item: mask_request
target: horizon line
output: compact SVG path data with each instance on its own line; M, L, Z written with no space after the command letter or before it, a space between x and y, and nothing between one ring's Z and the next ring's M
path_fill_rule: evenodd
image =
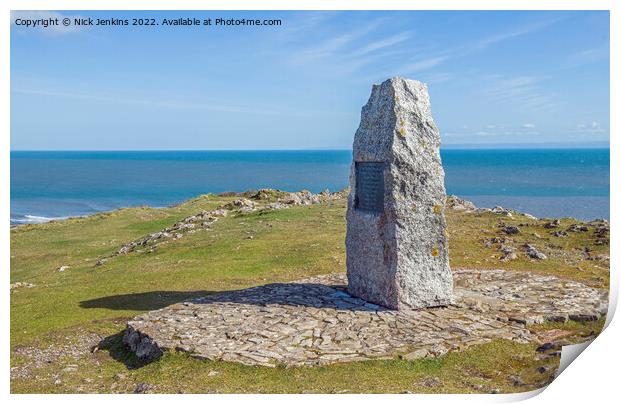
M302 151L352 151L352 148L303 148L293 149L284 148L280 149L11 149L10 153L17 152L279 152ZM538 149L610 149L610 144L602 145L595 144L589 145L573 145L565 146L553 144L546 145L540 144L526 144L522 145L514 144L482 145L470 144L457 145L441 147L440 150L511 150Z

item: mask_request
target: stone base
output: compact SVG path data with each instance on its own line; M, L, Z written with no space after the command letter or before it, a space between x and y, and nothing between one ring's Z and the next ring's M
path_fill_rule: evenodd
M447 307L416 310L389 310L353 297L346 293L346 274L325 275L286 284L271 284L238 291L222 292L188 302L180 303L136 317L128 323L123 342L143 360L155 360L166 350L184 351L196 358L237 362L250 365L276 366L316 365L401 356L406 359L440 356L452 350L459 350L499 338L525 343L535 340L535 336L526 329L526 325L545 321L596 320L607 311L607 292L555 277L499 270L463 270L454 272L455 303Z

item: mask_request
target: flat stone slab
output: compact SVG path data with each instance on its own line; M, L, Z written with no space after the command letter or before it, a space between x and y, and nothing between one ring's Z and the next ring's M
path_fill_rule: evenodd
M277 366L317 365L401 356L406 359L440 356L451 351L501 338L523 343L537 340L527 329L526 325L546 321L593 321L606 313L608 296L606 291L589 287L577 282L532 273L497 270L460 270L454 272L455 303L451 306L414 310L389 310L351 296L346 291L346 274L336 274L319 276L290 283L276 283L237 291L221 292L147 313L129 321L123 340L142 360L155 360L166 350L185 351L195 358L237 362L250 365Z

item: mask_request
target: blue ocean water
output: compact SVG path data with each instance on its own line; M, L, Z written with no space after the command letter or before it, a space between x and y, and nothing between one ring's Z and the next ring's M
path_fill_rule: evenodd
M325 151L211 151L37 152L19 151L11 152L11 224L28 223L88 214L130 206L167 206L201 194L264 188L275 188L290 191L305 189L315 192L325 189L339 190L347 186L351 157L351 150ZM442 150L447 192L471 200L482 208L500 205L542 217L609 218L609 149L451 150Z

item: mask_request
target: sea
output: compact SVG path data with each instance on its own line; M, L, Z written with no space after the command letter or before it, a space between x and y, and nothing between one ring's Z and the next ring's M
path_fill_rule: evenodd
M326 188L334 192L347 187L352 156L350 150L288 150L284 151L11 151L10 224L37 223L128 207L148 205L154 207L169 206L202 194L274 188L289 191L307 190L319 192ZM573 217L584 220L600 218L608 219L610 214L610 149L541 149L465 150L447 149L440 152L444 166L447 192L472 201L479 207L501 206L541 217Z

